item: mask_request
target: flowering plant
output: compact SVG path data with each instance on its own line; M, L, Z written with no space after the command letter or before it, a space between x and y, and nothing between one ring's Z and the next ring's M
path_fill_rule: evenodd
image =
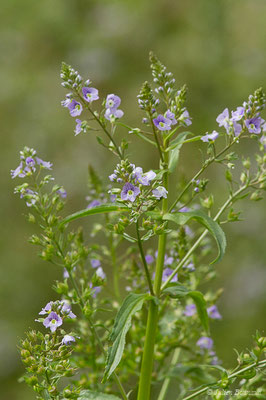
M84 81L77 71L63 63L61 72L62 86L70 90L62 104L76 118L75 135L93 133L100 127L105 137L97 136L98 143L118 159L118 163L110 174L108 188L91 166L89 170L89 195L87 208L67 216L61 215L68 195L63 187L55 184L52 175L43 173L52 169L52 164L37 157L36 151L27 147L21 152L19 166L11 172L13 178L21 178L24 182L15 189L30 210L28 219L39 226L41 232L31 236L30 242L41 247L40 257L62 269L62 281L56 281L55 290L62 299L49 302L40 312L37 321L43 325L42 331L30 331L20 344L21 356L27 371L22 379L35 390L37 399L85 399L112 400L119 399L166 400L170 384L175 385L176 399L185 400L210 397L214 399L232 398L237 399L265 398L264 376L266 339L257 332L254 338L255 344L252 350L238 354L237 365L233 370L225 369L216 355L208 321L223 319L216 305L222 290L202 292L201 285L212 280L216 274L214 264L223 258L226 247L226 236L220 225L239 220L239 213L233 208L236 202L247 196L253 201L261 200L265 184L265 138L266 124L261 115L266 103L265 96L260 88L232 113L226 108L217 118L218 130L198 136L187 130L192 121L185 104L187 87L176 90L174 77L152 53L150 57L154 88L148 83L144 83L138 96L138 104L144 114L141 128L133 128L122 122L121 98L109 93L97 110L95 105L100 98L98 89L92 87L90 80ZM127 154L128 140L117 143L115 131L121 127L147 142L158 155L158 169L146 171L132 163ZM202 165L193 178L175 185L169 182L178 166L181 146L197 141L206 149ZM214 201L214 196L207 190L208 180L202 177L205 170L216 163L224 167L229 194L223 204ZM244 139L256 141L259 152L253 161L237 154L237 144ZM91 226L90 238L85 238L82 229L71 230L72 221L94 215L100 219ZM215 241L218 251L214 261L209 260L213 252L212 237ZM241 173L234 173L234 164L241 167Z

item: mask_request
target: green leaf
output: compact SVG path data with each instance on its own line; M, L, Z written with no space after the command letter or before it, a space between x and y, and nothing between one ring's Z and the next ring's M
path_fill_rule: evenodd
M150 298L150 294L136 294L130 293L125 299L121 307L116 316L114 326L110 335L109 339L114 344L109 348L106 362L106 366L103 380L108 379L120 362L124 350L126 335L131 325L132 316L141 309L144 301Z
M179 225L183 225L187 223L190 219L194 219L204 226L212 235L215 239L217 244L218 250L218 255L215 260L210 264L212 264L221 260L224 255L226 246L226 238L224 233L219 224L203 212L198 210L188 212L180 213L182 212L164 214L163 220L171 221Z
M108 394L100 393L101 392L96 392L89 390L83 390L78 398L78 400L120 400L120 398L116 396Z
M181 298L187 296L191 297L195 303L198 315L199 318L202 325L206 332L210 331L209 330L209 321L206 302L202 293L198 291L191 291L189 290L184 286L178 282L174 283L172 283L163 290L163 293L166 294L170 295L170 297L177 298Z
M174 172L175 169L178 162L180 150L186 138L186 136L190 133L188 132L183 132L172 142L171 147L174 145L174 146L171 151L170 149L169 162L169 171L170 173Z
M74 220L91 215L99 214L104 213L115 212L128 211L128 208L124 207L120 205L110 204L103 204L105 205L101 205L91 208L82 210L72 214L63 219L60 224L61 226L66 224Z

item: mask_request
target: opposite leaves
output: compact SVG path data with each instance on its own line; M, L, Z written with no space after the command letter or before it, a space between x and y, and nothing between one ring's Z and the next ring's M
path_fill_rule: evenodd
M108 379L115 369L119 363L122 357L124 349L126 335L131 325L132 316L141 309L144 301L152 297L148 294L134 294L132 293L127 296L122 305L116 316L114 326L110 335L109 340L114 344L109 348L106 362L106 366L103 380Z

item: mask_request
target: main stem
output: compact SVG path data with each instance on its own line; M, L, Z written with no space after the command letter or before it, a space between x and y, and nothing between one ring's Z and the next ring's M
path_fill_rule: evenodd
M146 334L143 354L140 377L138 395L137 400L150 400L151 382L153 366L154 350L158 318L158 304L153 300L151 300L149 306ZM157 258L153 293L159 298L162 279L167 234L165 233L159 236L158 247L158 254ZM162 205L162 209L163 213L166 213L168 208L168 203L167 198L163 198ZM168 189L168 172L165 172L163 179L163 184L167 191ZM164 168L167 169L168 165L168 152L164 152L164 160L165 164Z

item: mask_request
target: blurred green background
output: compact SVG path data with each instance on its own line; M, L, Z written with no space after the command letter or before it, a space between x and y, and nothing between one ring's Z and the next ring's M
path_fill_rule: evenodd
M33 229L24 219L25 207L13 193L15 182L10 180L10 169L17 167L20 149L25 145L36 148L41 158L52 161L57 182L64 185L69 195L67 211L85 208L87 189L87 167L90 162L106 176L112 172L116 160L98 146L93 135L73 137L74 121L60 105L66 91L60 86L59 71L62 60L80 70L82 77L91 78L103 97L108 93L120 94L126 121L134 126L140 122L142 113L137 109L136 96L142 82L150 78L148 52L152 49L174 74L178 85L187 84L189 88L188 108L194 120L192 131L197 134L217 128L215 118L226 106L233 108L241 104L255 88L265 85L266 57L266 4L265 0L188 0L184 1L162 0L145 1L107 0L8 0L1 3L0 31L1 127L1 212L0 333L0 400L30 400L35 398L31 390L17 382L22 370L17 350L18 340L29 327L36 328L34 319L42 306L56 294L51 290L52 282L62 273L36 257L36 249L26 242ZM211 324L218 356L223 359L227 367L235 361L234 347L240 350L251 344L251 335L265 326L265 289L266 274L263 264L265 257L265 204L248 202L241 205L245 212L245 221L225 227L229 243L227 255L217 267L220 276L214 285L225 288L219 307L224 321ZM153 155L148 147L135 138L129 137L135 147L131 149L132 160L145 168L156 166ZM181 170L191 177L202 158L196 145L187 147L181 159ZM208 175L216 180L213 189L218 200L224 196L224 185L221 173L214 169ZM248 142L242 146L243 152L252 152L255 148Z

